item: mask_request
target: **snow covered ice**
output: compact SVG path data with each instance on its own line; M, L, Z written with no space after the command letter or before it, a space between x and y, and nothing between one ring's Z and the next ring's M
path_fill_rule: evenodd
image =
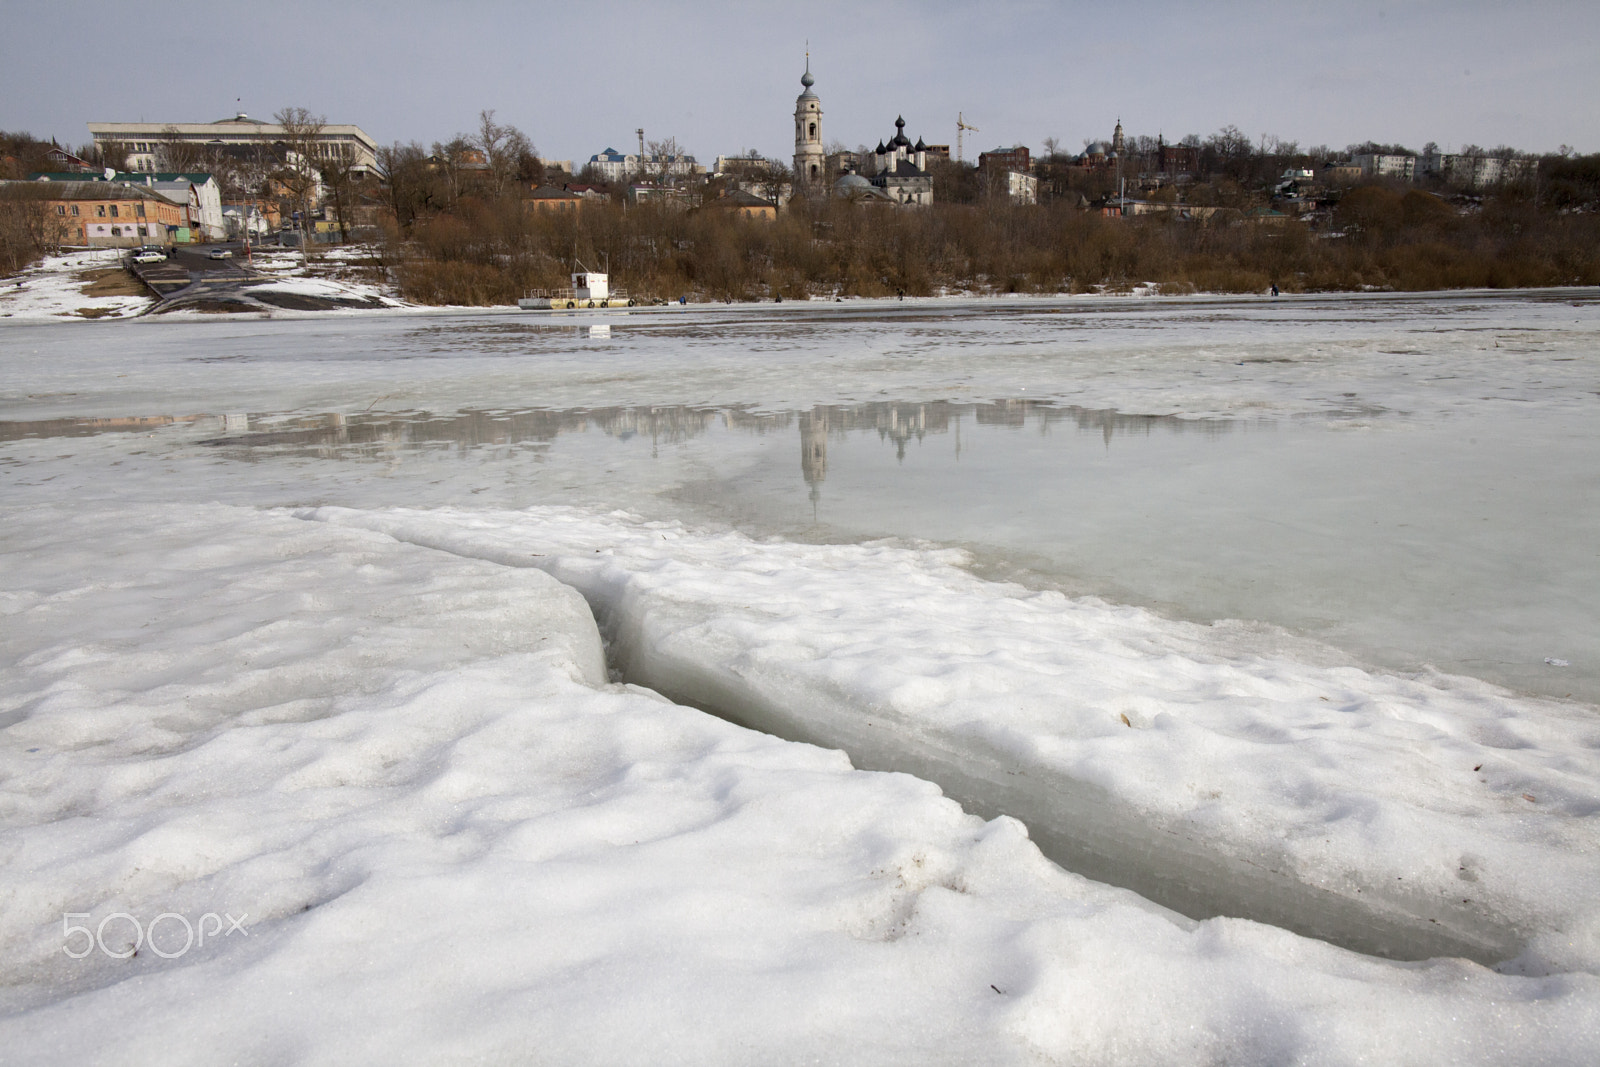
M1600 1035L1600 561L1596 557L1600 314L1589 292L1371 299L918 302L702 312L550 320L499 313L0 326L0 461L4 474L0 633L1 1057L14 1062L436 1062L442 1059L569 1062L1584 1063ZM227 937L199 920L246 916Z

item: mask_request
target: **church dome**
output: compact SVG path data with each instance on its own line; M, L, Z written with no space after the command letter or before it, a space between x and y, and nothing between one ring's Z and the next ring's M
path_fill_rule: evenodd
M857 195L863 192L870 192L872 187L870 181L853 172L842 175L833 185L833 191L835 195L845 197Z
M797 99L798 102L818 101L817 95L812 90L815 80L809 69L809 55L808 55L804 74L800 80L804 90Z

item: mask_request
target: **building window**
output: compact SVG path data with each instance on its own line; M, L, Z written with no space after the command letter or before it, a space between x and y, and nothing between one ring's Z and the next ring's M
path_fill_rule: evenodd
M119 237L122 235L120 226L112 226L110 229L110 233L112 237Z
M106 213L106 207L104 204L96 205L96 211L97 217L105 217Z
M71 205L71 216L78 216L80 212L79 211L79 207L77 204Z
M148 235L146 226L140 225L138 228L138 234L140 237L144 237Z
M119 217L119 206L113 203L110 207L110 217Z
M58 215L66 215L66 209L65 205L61 205L57 204L56 208Z
M136 204L136 215L142 218L146 216L145 204L142 202Z

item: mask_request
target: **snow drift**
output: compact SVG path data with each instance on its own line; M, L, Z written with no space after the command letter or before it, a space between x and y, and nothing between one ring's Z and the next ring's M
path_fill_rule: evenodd
M1600 734L1583 708L1517 698L1471 679L1409 679L1230 650L1225 638L1132 609L979 581L957 568L959 554L892 547L757 543L736 534L701 536L680 526L548 508L517 514L320 509L308 516L383 531L401 540L521 568L540 567L585 592L614 639L614 658L628 679L776 735L844 749L860 766L905 771L933 781L975 812L1018 816L1047 851L1076 872L1124 886L1186 914L1247 916L1368 952L1408 959L1452 954L1534 973L1600 966L1600 875L1591 859L1600 840Z

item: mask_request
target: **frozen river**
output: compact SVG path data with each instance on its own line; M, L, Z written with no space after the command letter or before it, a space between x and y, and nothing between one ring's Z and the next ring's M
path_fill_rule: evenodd
M1600 1030L1600 295L1589 291L1278 299L1040 299L761 305L560 317L491 311L0 326L0 847L14 886L0 915L0 1043L36 1060L116 1045L131 1062L205 1062L221 1049L283 1062L515 1058L535 1046L553 1062L778 1062L870 1057L882 1062L1580 1062ZM252 934L169 956L178 919L244 911ZM110 935L168 915L157 959Z
M1532 296L1063 304L787 309L619 317L600 328L497 314L318 322L141 324L117 329L110 353L88 343L92 328L16 332L39 358L7 363L0 435L37 452L50 434L89 435L108 418L177 418L93 447L179 463L234 464L225 491L261 503L584 505L813 542L901 537L969 548L979 573L1149 607L1179 619L1267 622L1382 667L1467 674L1538 695L1600 701L1600 322L1589 294Z

